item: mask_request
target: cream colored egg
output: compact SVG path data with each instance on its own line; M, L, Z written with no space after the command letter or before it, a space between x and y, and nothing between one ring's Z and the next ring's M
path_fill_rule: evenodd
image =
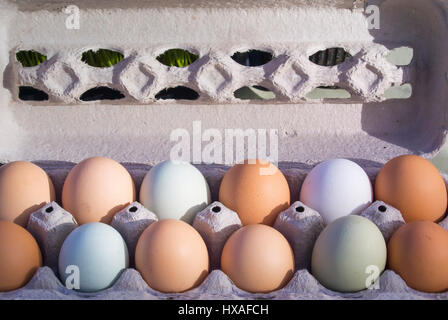
M277 290L285 286L292 278L294 271L294 256L291 248L287 240L282 234L272 227L261 224L252 224L244 227L233 233L226 243L223 249L221 259L221 268L238 287L246 291L257 293L264 293Z
M30 214L43 206L47 203L55 200L55 192L53 184L51 180L44 170L32 163L24 161L16 161L4 165L0 167L0 220L10 221L26 227Z
M209 258L206 245L199 233L191 226L184 221L172 219L164 219L150 225L142 234L139 239L136 247L135 260L136 267L150 287L161 292L171 293L182 292L191 289L200 285L207 276L209 271Z
M73 215L79 224L94 222L110 223L114 215L136 199L135 185L128 171L119 163L111 159L100 157L94 157L85 160L76 165L70 172L65 181L62 193L62 203L64 208Z

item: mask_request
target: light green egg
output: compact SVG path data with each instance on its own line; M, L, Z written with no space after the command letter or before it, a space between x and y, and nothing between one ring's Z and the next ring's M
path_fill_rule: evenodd
M312 258L312 274L322 285L331 290L341 292L355 292L363 290L367 288L374 289L378 289L378 283L373 284L378 278L385 268L387 256L386 244L383 235L375 224L366 218L355 215L350 215L338 219L334 221L325 228L319 236L313 249Z

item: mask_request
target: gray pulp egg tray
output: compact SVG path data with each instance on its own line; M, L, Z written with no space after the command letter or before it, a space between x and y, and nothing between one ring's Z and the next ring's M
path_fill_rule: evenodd
M287 238L293 249L295 257L296 271L292 279L283 289L265 294L254 294L239 289L219 268L220 255L225 242L232 233L242 226L236 213L216 201L197 214L193 224L206 243L209 251L211 272L200 286L187 292L175 294L165 294L150 288L136 269L132 268L135 249L138 238L145 228L158 218L136 201L115 215L111 225L121 233L127 244L130 254L131 267L125 270L111 288L95 293L83 293L68 289L59 281L57 274L57 261L59 250L65 238L77 225L72 215L60 207L57 202L49 203L31 215L27 228L36 238L42 251L45 266L40 268L28 284L24 287L15 291L0 293L0 299L194 299L358 299L448 299L448 292L436 294L423 293L409 288L401 277L391 270L385 270L377 281L376 288L354 293L341 293L332 291L322 286L309 271L312 249L317 238L324 227L323 221L318 213L296 200L302 183L310 168L280 165L291 189L292 205L278 216L274 226L278 230ZM379 228L387 241L395 230L405 223L399 210L377 200L361 214L375 223ZM74 164L36 163L44 168L54 182L59 199L64 179ZM221 166L207 166L203 165L198 167L209 183L213 199L217 199L220 182L228 168ZM147 165L125 165L131 174L138 189L146 172L151 168ZM364 167L373 183L380 167ZM448 218L439 224L448 229ZM443 175L446 183L448 177Z

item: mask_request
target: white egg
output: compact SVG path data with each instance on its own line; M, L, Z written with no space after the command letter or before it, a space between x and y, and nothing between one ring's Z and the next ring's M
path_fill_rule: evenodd
M165 219L179 219L191 224L196 214L212 202L208 183L200 171L190 163L177 161L168 160L158 164L152 168L145 176L140 189L140 201L144 206L157 215L160 220Z
M358 165L350 160L342 159L333 159L321 163L312 169L306 177L301 189L300 196L300 201L321 214L326 224L330 223L338 218L352 214L359 214L372 203L373 195L372 186L368 176L364 170Z

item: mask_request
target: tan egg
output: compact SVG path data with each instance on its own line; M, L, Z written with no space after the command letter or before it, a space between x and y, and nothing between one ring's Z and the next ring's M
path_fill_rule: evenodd
M62 194L62 204L64 208L73 215L79 224L94 222L110 223L114 215L136 199L136 192L134 183L128 171L119 163L111 159L100 157L94 157L82 161L72 168L64 183Z
M207 248L199 233L190 225L180 220L166 219L151 224L142 234L139 239L136 247L135 260L136 268L150 287L161 292L170 293L184 292L201 284L208 274L209 270L209 258Z
M445 213L447 206L447 192L445 184L441 175L436 167L429 161L421 157L413 155L404 155L391 160L384 165L376 178L375 185L375 199L383 201L396 208L401 212L405 221L410 222L420 220L438 221L442 219Z
M388 264L390 269L394 271L402 277L409 287L424 292L443 292L448 290L448 231L437 224L429 221L415 221L406 224L399 228L392 236L388 244Z
M285 237L279 232L273 228L265 225L258 224L246 226L233 233L226 243L223 249L221 259L221 268L238 287L246 291L256 293L264 293L277 290L285 286L292 278L294 271L294 256L291 248Z
M238 164L232 167L225 175L221 183L219 193L219 201L238 214L243 225L254 224L260 223L272 226L279 213L287 209L290 204L290 192L288 184L284 176L279 169L270 163L257 160L247 160L242 164Z
M40 250L36 241L28 231L22 227L9 221L0 221L0 291L11 291L25 286L34 275L38 268L42 266L42 258Z
M55 200L55 192L53 184L49 177L43 169L32 163L23 161L16 161L4 165L0 167L0 220L10 221L26 227L30 214L39 209L47 203Z

